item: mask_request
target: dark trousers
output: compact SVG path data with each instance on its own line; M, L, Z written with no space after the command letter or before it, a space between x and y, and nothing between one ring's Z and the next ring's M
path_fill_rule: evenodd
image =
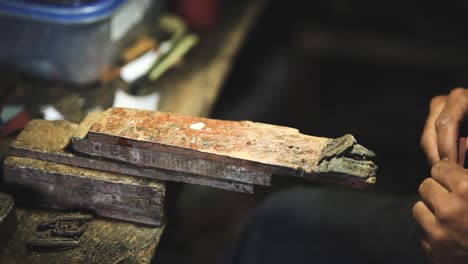
M362 190L357 191L338 188L309 188L301 187L278 193L265 200L255 213L239 239L228 255L226 263L285 264L346 263L406 263L417 264L429 262L420 245L420 238L421 230L412 217L412 207L418 199L417 195L403 197L384 195Z

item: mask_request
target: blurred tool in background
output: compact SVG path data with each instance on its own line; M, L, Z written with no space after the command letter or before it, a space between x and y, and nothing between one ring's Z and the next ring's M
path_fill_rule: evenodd
M14 66L23 72L46 79L55 80L76 84L83 84L96 82L101 72L107 65L111 64L113 59L129 39L134 36L161 11L164 1L160 0L111 0L77 1L66 0L58 1L53 0L31 1L22 0L18 1L8 0L0 0L0 34L2 38L0 45L0 63Z
M105 109L114 106L153 110L158 110L160 97L157 82L166 72L175 66L180 65L184 57L198 42L198 36L190 32L184 20L178 16L165 13L165 0L109 0L77 1L65 0L23 1L0 0L0 34L3 38L0 44L0 63L6 69L19 72L7 88L3 87L2 93L8 93L0 103L0 135L8 135L23 128L30 118L42 117L48 120L57 120L64 119L79 123L88 112Z
M219 22L220 18L220 0L177 0L177 7L179 12L186 21L191 28L196 31L205 31L210 30L217 26Z

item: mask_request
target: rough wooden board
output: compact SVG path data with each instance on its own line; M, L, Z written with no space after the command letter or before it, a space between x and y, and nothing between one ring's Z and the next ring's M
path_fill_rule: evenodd
M352 135L348 135L335 139L317 137L301 134L297 129L247 121L229 121L187 116L164 112L118 108L109 108L101 118L90 127L87 136L90 141L86 146L73 146L78 150L89 154L102 155L141 164L159 167L161 163L173 169L185 164L169 158L158 161L159 156L154 154L164 153L220 163L244 168L249 170L275 174L303 177L311 180L324 179L324 174L334 175L333 180L337 182L348 182L348 178L370 184L374 184L377 165L366 159L376 157L373 152L358 144ZM189 164L196 168L202 166ZM122 152L123 147L128 149Z
M73 138L73 147L76 151L91 155L134 164L147 167L151 167L182 172L187 174L202 175L206 179L223 179L230 182L242 184L237 187L254 184L259 185L265 185L269 186L271 181L271 174L267 173L260 173L242 167L222 164L222 163L208 161L203 159L188 158L186 156L155 151L133 147L122 146L91 141L90 140Z
M164 184L139 178L80 168L26 158L9 156L4 163L4 181L22 188L31 190L32 194L42 204L49 207L68 209L72 208L90 210L99 215L119 219L152 225L161 225L163 216Z
M253 193L253 187L251 184L216 178L214 177L206 177L194 174L179 172L168 170L137 166L133 166L124 162L112 161L99 158L93 158L83 155L77 155L67 150L72 135L80 137L85 135L90 123L100 114L94 113L89 115L78 127L74 124L66 121L59 121L33 120L28 125L11 144L10 151L11 155L36 159L67 165L136 176L157 180L183 182L184 183L197 184L234 191Z
M88 223L88 227L84 234L80 239L81 243L80 247L68 251L51 253L32 252L24 246L27 239L35 237L38 234L35 229L37 224L54 216L64 214L64 212L52 210L42 210L22 209L17 209L18 223L18 229L10 240L8 245L0 253L0 263L6 264L15 263L46 263L50 264L73 263L98 263L102 264L125 263L149 263L155 251L164 227L156 228L144 225L133 224L128 222L101 218L97 217Z
M88 138L93 141L111 144L116 144L162 152L167 152L180 155L254 169L282 175L303 176L318 172L317 165L319 161L321 152L330 139L300 134L297 129L290 128L246 121L228 121L186 116L170 113L119 108L110 108L98 122L92 125L88 133ZM199 124L199 129L195 128Z
M88 133L92 126L100 120L108 115L108 112L99 112L97 113L90 113L83 121L73 135L73 147L76 151L95 156L101 156L135 164L169 170L204 176L208 178L216 178L229 180L229 181L269 186L271 183L271 174L238 166L228 165L210 161L188 157L170 153L162 152L143 153L144 150L136 148L129 148L102 144L98 147L109 151L101 153L97 150L98 146L91 146L90 142L82 140ZM115 148L122 156L111 156Z

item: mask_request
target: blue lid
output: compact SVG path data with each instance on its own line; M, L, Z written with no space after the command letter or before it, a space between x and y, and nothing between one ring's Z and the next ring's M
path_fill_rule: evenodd
M0 12L12 15L33 18L40 20L45 20L66 23L77 23L90 22L109 17L122 3L128 0L45 0L0 0Z

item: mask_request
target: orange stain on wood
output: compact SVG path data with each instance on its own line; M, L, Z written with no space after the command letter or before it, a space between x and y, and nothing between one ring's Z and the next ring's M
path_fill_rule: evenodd
M92 126L89 132L91 139L99 137L101 141L103 137L116 137L127 139L129 141L108 139L115 143L140 147L138 144L154 144L182 149L208 154L207 158L215 156L255 162L271 165L303 169L307 172L313 172L316 167L321 150L328 141L327 138L315 137L301 134L296 129L246 121L232 121L186 116L170 113L120 108L110 108L99 121Z

